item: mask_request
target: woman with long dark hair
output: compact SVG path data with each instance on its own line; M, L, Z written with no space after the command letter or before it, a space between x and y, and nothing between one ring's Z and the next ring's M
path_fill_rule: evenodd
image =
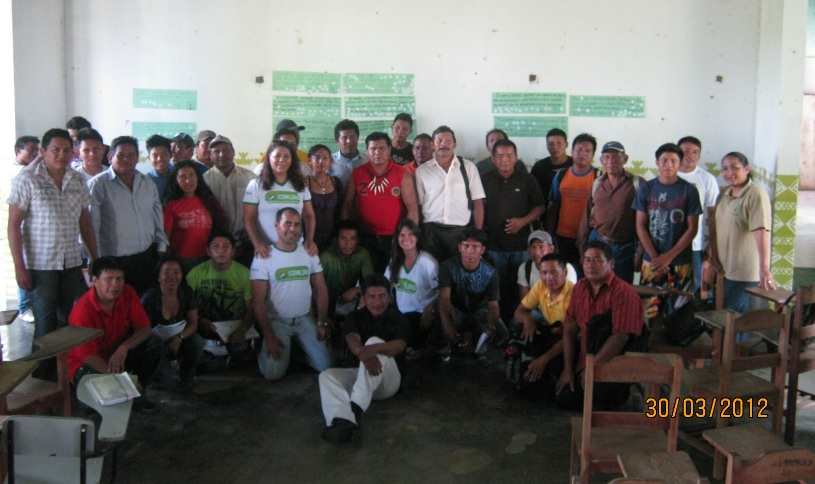
M397 226L392 246L392 256L385 273L396 293L396 303L398 308L409 320L413 328L413 336L407 346L417 349L423 345L432 324L432 314L437 305L439 264L432 255L422 250L421 231L418 225L410 219L404 217Z
M205 181L199 178L194 161L180 161L173 166L165 195L164 228L170 243L168 253L181 259L183 270L188 271L207 257L207 241L212 231L223 231L226 227L225 212Z
M274 225L277 212L286 207L294 208L302 216L304 235L304 247L310 255L316 255L317 247L314 242L315 224L315 216L311 201L311 195L302 176L294 147L286 141L272 141L264 156L262 163L263 167L260 176L248 184L244 200L244 224L247 234L251 240L255 250L255 256L265 258L269 257L270 245L278 240Z
M179 359L179 378L182 391L191 391L194 385L193 380L204 346L204 339L197 333L198 323L198 305L194 292L184 281L184 273L180 259L173 257L165 257L159 262L157 279L159 285L148 290L142 297L141 302L151 322L152 327L173 325L182 322L186 322L181 332L164 341L165 354L159 368L160 376L169 377L166 373L173 370L168 360Z
M722 175L728 185L720 194L716 204L715 215L710 226L710 241L712 248L711 264L724 275L724 307L742 313L749 309L749 296L743 290L749 287L758 286L766 290L776 289L770 269L770 233L772 220L770 200L765 190L751 180L749 161L746 156L738 152L731 152L724 156L721 162Z
M310 190L315 216L315 231L314 240L321 252L329 248L335 231L335 225L338 220L341 205L340 198L342 191L342 184L338 178L327 173L333 161L331 153L328 147L318 143L309 150L308 157L312 172L308 177Z

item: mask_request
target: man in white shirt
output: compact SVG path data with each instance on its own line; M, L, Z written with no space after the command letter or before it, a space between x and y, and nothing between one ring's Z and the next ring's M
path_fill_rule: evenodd
M263 337L263 343L258 354L258 366L266 380L277 380L284 376L289 364L292 337L296 337L307 356L311 366L320 373L332 366L332 356L328 346L330 329L327 319L328 293L319 258L308 254L299 242L303 230L301 216L294 208L286 207L277 212L275 223L278 239L268 258L255 257L250 272L256 318ZM315 294L317 310L317 321L311 313L312 289Z
M708 233L706 222L710 221L714 215L716 202L720 192L718 183L715 177L705 170L698 166L701 149L701 140L692 136L687 136L680 139L677 144L684 153L679 169L678 175L695 186L698 192L703 210L699 217L698 225L699 229L692 242L693 256L693 272L694 284L697 289L701 287L702 265L702 255L706 245L705 240Z
M416 174L417 196L423 223L426 250L441 263L448 258L458 254L458 242L462 233L466 227L471 226L481 230L484 224L484 202L485 194L476 166L470 161L456 156L454 152L456 145L455 133L447 126L440 126L433 132L434 158L417 167Z

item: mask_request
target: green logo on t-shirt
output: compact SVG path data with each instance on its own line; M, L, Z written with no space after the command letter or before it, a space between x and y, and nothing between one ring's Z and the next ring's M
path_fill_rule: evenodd
M396 290L402 292L409 294L415 294L417 289L415 282L404 278L400 278L397 285Z
M265 201L268 203L300 204L300 196L297 192L285 191L270 191L265 194Z
M279 282L295 281L308 279L309 275L309 268L305 266L298 266L294 267L279 268L275 273L275 280Z

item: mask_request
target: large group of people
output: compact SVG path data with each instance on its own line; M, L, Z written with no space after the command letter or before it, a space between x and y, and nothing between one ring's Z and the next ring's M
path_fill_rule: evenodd
M116 137L108 146L88 121L78 117L38 138L26 136L19 138L9 204L9 241L23 310L31 306L37 337L68 324L104 329L105 335L68 353L73 381L87 373L134 371L145 391L153 380L192 391L207 340L224 346L232 364L255 361L264 379L277 380L286 374L295 340L319 378L327 441L339 442L353 439L372 400L394 396L404 379L407 356L445 365L454 356L502 348L509 364L521 360L515 384L552 397L565 408L579 408L582 402L582 372L587 352L603 361L632 348L642 348L646 311L632 284L638 271L642 283L690 292L700 287L706 267L724 273L724 306L743 312L746 308L745 287L774 288L770 266L770 201L762 188L751 180L748 158L735 151L720 161L726 186L720 190L716 178L698 166L702 142L690 135L658 147L654 156L659 175L649 182L624 169L629 157L622 142L605 142L596 168L597 139L586 132L573 137L569 156L567 133L553 128L547 135L548 156L527 169L506 133L495 128L485 135L490 157L475 163L456 154L456 133L447 125L410 139L413 118L404 112L393 119L392 137L382 131L366 135L362 153L358 123L345 118L335 126L336 153L320 143L305 152L299 149L301 125L283 119L255 172L235 164L231 139L212 131L146 139L150 172L138 172L139 141L129 136ZM602 392L604 405L620 405L629 396L623 387ZM647 317L674 311L681 301L657 299ZM148 411L156 407L143 395L136 407Z

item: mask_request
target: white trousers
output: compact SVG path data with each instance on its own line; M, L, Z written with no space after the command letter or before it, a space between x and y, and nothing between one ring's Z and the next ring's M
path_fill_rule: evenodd
M389 398L400 389L401 377L394 357L377 354L383 369L379 375L371 375L361 361L358 368L330 368L320 373L319 380L321 403L327 426L330 426L334 418L342 418L357 423L351 407L351 402L356 403L363 411L367 411L372 399L381 400ZM375 337L366 340L366 345L385 343L382 339Z

